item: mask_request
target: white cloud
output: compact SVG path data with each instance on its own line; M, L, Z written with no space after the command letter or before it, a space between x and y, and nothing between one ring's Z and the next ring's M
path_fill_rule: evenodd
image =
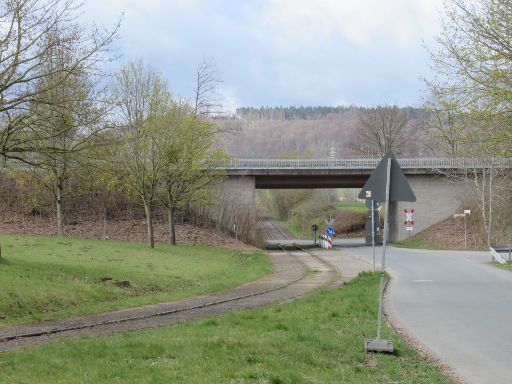
M190 98L193 87L195 66L205 57L215 57L223 74L224 86L222 91L229 109L234 109L237 105L294 104L317 104L337 102L366 104L380 102L415 103L421 83L418 78L427 71L425 50L420 46L423 39L429 44L440 29L439 11L444 0L155 0L88 0L84 8L86 18L109 27L123 11L125 16L116 45L123 57L140 56L166 76L174 93Z
M221 100L223 112L230 114L235 114L236 110L240 105L237 100L236 93L236 88L222 84L219 89L219 93L221 96Z
M423 38L433 36L439 30L439 10L442 4L442 0L320 0L313 2L309 0L267 0L262 13L262 29L273 34L279 39L316 39L320 42L333 36L340 36L356 45L368 45L377 40L388 39L395 43L405 46L416 44Z

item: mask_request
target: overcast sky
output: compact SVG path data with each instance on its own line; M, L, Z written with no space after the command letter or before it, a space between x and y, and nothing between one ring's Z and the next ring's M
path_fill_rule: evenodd
M433 37L439 33L442 0L180 0L88 0L84 8L86 18L108 27L124 12L124 18L117 45L123 61L132 56L141 57L149 64L164 74L173 93L186 97L192 96L195 68L205 58L215 58L223 79L222 92L230 109L239 106L285 105L334 105L347 104L366 105L383 104L416 105L420 103L423 84L420 77L429 76L428 55L423 45L433 46Z

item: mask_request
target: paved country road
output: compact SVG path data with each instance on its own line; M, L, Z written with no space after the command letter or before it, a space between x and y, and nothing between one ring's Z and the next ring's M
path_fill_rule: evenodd
M386 311L397 325L430 350L434 355L453 369L455 374L465 382L473 384L491 384L512 383L512 273L490 265L490 254L485 252L439 251L418 250L388 247L386 255L386 262L393 277L386 299ZM345 249L343 252L371 259L371 247ZM381 250L377 248L377 257L379 267Z

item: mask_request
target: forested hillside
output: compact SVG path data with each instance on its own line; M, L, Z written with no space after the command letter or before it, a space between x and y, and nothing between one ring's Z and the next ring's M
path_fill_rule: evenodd
M336 156L349 156L366 155L374 153L371 147L361 140L360 133L362 128L361 115L367 111L365 107L347 106L327 107L323 106L311 107L262 107L258 108L250 107L238 108L235 116L230 118L217 118L216 122L223 132L217 137L218 145L224 148L234 157L257 157L280 156L287 154L304 154L317 157L327 157L332 144L336 149ZM407 115L407 124L402 134L406 139L401 151L401 155L430 156L421 118L426 113L420 109L408 107L399 109Z

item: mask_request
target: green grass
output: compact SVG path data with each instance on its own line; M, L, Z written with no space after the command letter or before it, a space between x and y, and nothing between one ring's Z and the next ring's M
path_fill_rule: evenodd
M312 232L309 233L305 233L302 229L297 223L288 221L280 221L279 223L294 235L296 238L301 239L305 239L311 237L312 237Z
M404 248L418 249L439 250L443 250L443 247L440 247L439 245L426 242L421 239L414 238L410 238L405 240L393 242L392 245L397 247Z
M365 354L363 346L364 339L375 337L378 283L378 275L366 273L338 289L320 292L287 304L233 312L217 317L193 321L170 327L123 333L97 339L87 337L63 340L25 350L0 354L0 382L15 383L197 383L359 383L363 384L384 383L449 383L447 379L429 364L420 358L417 353L387 327L383 328L383 337L393 339L397 355Z
M236 286L246 281L255 279L270 272L272 267L267 256L262 252L191 246L177 246L157 245L155 249L149 249L145 244L128 242L85 240L75 238L19 235L0 235L3 258L0 264L0 319L0 325L90 313L175 299ZM102 277L129 281L129 287L121 288L109 282L101 282Z
M508 259L508 254L502 254L501 256L505 259L506 263L505 264L501 264L497 262L493 262L492 264L497 267L503 269L510 271L512 271L512 262L509 262Z
M405 240L393 242L392 245L397 247L404 248L418 249L437 250L447 250L468 251L485 251L488 249L476 248L452 248L440 246L441 245L428 242L420 238L412 237Z
M364 202L354 201L340 201L337 203L337 207L339 210L346 211L352 211L366 213L368 209L366 207Z

